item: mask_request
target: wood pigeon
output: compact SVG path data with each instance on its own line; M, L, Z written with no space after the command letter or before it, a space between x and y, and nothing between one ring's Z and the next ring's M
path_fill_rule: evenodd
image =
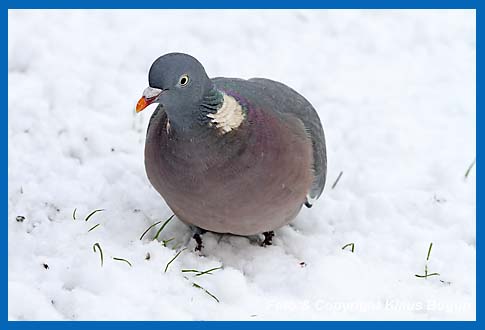
M148 179L180 220L197 230L194 236L198 244L197 249L202 247L199 233L206 231L248 236L264 233L264 244L270 244L274 230L287 224L295 218L303 204L310 208L313 201L321 196L326 180L326 151L324 133L318 114L310 103L296 91L279 82L266 79L209 78L202 64L192 56L181 53L169 53L158 58L152 65L149 72L149 83L136 107L136 112L140 112L153 102L159 104L149 121L145 147L145 166Z

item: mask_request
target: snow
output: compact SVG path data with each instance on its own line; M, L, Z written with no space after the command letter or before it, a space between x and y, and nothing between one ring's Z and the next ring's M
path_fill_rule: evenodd
M278 11L80 10L9 10L9 114L8 118L9 158L9 234L9 320L281 320L471 320L476 319L476 192L475 167L463 178L476 153L475 11L364 11L352 10ZM203 254L194 252L195 242L189 241L190 229L174 218L160 234L160 240L175 238L166 245L152 239L161 224L139 239L149 225L167 219L172 213L148 182L142 162L146 126L154 105L136 116L133 108L147 84L147 72L154 58L171 51L187 52L201 60L210 76L264 77L282 81L306 96L318 110L326 131L328 159L328 182L322 198L310 209L304 208L292 225L276 230L275 245L264 248L248 238L205 234ZM424 272L429 243L434 242L428 265L429 271L441 274L426 279L414 277ZM211 274L196 276L181 269L203 270L223 266ZM98 242L105 256L102 268L99 253L92 250ZM94 214L87 222L83 219L96 208L105 210ZM192 285L193 281L218 298L219 303L205 291ZM343 174L335 189L330 189L341 170ZM355 242L355 253L342 246ZM168 262L180 251L180 255L164 270ZM112 257L127 259L132 265L116 260Z

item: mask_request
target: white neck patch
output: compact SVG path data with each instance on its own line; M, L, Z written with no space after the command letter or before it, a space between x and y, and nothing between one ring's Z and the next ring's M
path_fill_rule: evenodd
M223 103L221 108L217 112L212 114L208 114L207 117L211 118L211 124L220 130L222 134L225 134L240 126L245 117L245 114L241 106L236 99L229 95L223 94Z

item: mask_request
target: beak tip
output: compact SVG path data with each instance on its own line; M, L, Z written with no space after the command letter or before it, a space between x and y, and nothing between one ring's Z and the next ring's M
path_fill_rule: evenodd
M145 109L148 106L153 103L162 92L164 90L160 89L151 87L147 87L144 91L142 96L137 103L135 109L136 113L138 113Z
M150 104L147 101L145 97L141 97L139 101L137 103L135 109L136 113L138 113L140 112L148 106Z

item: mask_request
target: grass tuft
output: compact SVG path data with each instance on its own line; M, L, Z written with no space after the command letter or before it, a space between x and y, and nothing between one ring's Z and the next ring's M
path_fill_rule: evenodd
M97 209L93 211L85 218L86 223L90 218L91 218L91 215L92 217L95 213L104 211L104 209Z
M104 258L103 256L103 252L99 243L95 243L93 246L93 250L96 254L96 247L99 250L101 262L101 267L103 266Z
M222 266L218 267L212 268L211 269L204 271L200 271L196 269L182 269L181 272L184 273L198 273L194 275L196 276L200 276L206 274L212 274L213 271L218 270L224 268ZM220 303L219 299L213 294L203 287L197 283L193 282L191 282L193 287L195 287L202 290L211 297L218 303ZM189 279L186 275L182 276L187 280L189 280Z
M122 258L112 257L114 261L115 260L118 261L122 261L126 263L131 267L132 267L132 264L127 260Z
M425 266L424 275L415 274L415 277L421 278L425 278L426 279L431 276L440 276L440 274L435 272L433 273L428 273L428 263L433 245L432 241L429 246L427 255L426 262Z
M185 248L181 250L167 263L167 264L164 270L164 273L166 273L168 269L168 268L173 261L184 251L188 248Z

